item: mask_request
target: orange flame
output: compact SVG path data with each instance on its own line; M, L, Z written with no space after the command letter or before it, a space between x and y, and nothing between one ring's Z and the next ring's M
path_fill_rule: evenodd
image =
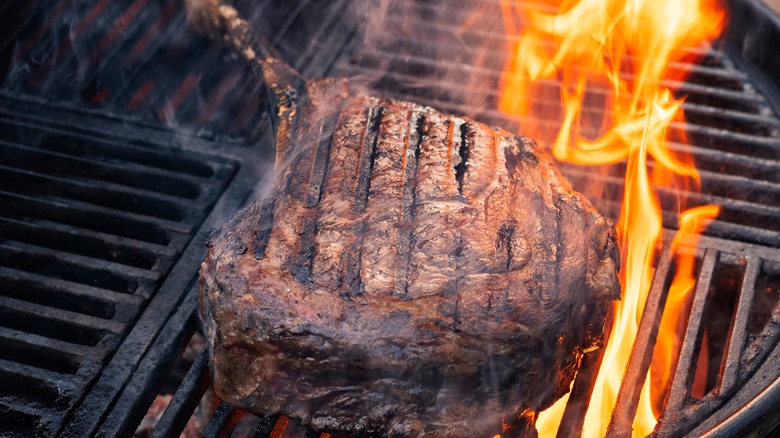
M554 156L559 160L582 164L599 165L626 162L625 187L618 225L624 270L620 273L624 299L614 306L612 328L586 416L583 436L604 436L633 344L654 273L652 264L662 238L662 212L654 187L662 185L680 188L698 180L698 174L689 156L676 153L665 146L669 137L685 142L684 133L669 129L671 121L682 122L682 99L674 98L672 87L685 77L686 71L669 67L682 60L690 61L691 55L680 48L700 45L719 34L724 22L724 14L705 0L570 0L548 1L558 14L528 10L516 0L501 0L505 29L512 43L502 79L499 111L518 116L524 132L545 141L551 120L558 117L557 135L550 141ZM665 385L651 390L649 374L640 396L640 403L634 423L634 436L645 436L653 430L657 421L650 394L663 397ZM541 436L554 436L563 409L560 402L539 415L537 425ZM718 212L709 207L683 217L712 217ZM670 316L670 322L661 329L676 331L677 318ZM669 376L657 380L666 382Z

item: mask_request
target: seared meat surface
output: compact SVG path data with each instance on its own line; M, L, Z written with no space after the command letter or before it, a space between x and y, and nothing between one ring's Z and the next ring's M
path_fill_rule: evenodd
M383 436L489 436L500 431L502 417L538 411L565 393L574 377L583 352L598 345L609 301L619 297L614 229L579 193L573 192L550 161L531 140L411 103L349 95L344 81L322 80L309 83L308 102L298 107L301 123L290 134L294 146L280 158L272 195L240 211L211 241L200 278L201 308L213 354L214 385L218 395L229 402L260 413L282 413L322 431Z
M598 347L609 302L619 297L618 256L614 227L581 195L572 190L549 159L532 140L415 104L352 94L345 79L304 80L263 48L248 42L249 29L232 8L220 6L217 29L264 80L275 109L276 150L275 179L269 196L243 209L211 238L200 276L200 309L208 340L215 392L224 400L262 415L282 413L317 430L354 436L436 437L493 436L505 425L529 426L539 412L567 391L585 351Z

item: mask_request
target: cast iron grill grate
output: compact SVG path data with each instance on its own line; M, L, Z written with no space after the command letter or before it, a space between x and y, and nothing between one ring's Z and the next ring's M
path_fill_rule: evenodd
M59 102L72 108L94 108L119 114L132 127L168 123L241 146L252 143L268 131L260 108L264 99L240 62L186 28L181 1L44 0L25 4L25 20L11 21L0 45L0 62L13 61L3 78L0 135L2 154L0 190L0 277L7 286L0 291L0 378L11 383L0 390L0 416L8 431L23 435L60 432L65 436L130 436L163 385L178 355L196 330L195 294L190 288L199 260L197 254L177 260L187 241L203 245L195 231L236 170L234 162L165 146L151 130L142 140L119 138L64 111L62 116L77 123L35 117L37 103L7 104L18 95ZM673 66L693 69L688 82L681 84L696 163L702 171L703 194L692 199L694 205L713 202L724 205L724 213L711 227L697 254L698 279L676 376L659 433L702 435L777 382L780 326L779 198L780 176L780 123L749 77L722 50L704 50L700 64ZM410 2L413 14L400 17L392 8L385 25L371 28L383 43L352 49L353 25L348 2L262 0L243 5L283 56L307 75L340 74L370 77L377 94L416 101L456 113L475 115L473 108L494 108L504 42L495 21L482 31L458 26L470 12L461 1L422 0ZM152 436L178 436L201 398L209 398L206 353L194 360ZM300 428L282 417L255 418L222 402L207 420L205 436L223 436L248 418L250 436L320 435ZM646 352L675 267L667 254L659 259L646 317L641 324L638 350ZM586 376L577 381L562 435L579 427L590 382ZM600 209L615 214L622 187L618 165L599 181L608 189L598 199ZM648 355L637 354L630 363L625 385L640 381L648 365ZM492 110L481 110L475 117L513 130L517 123ZM235 176L230 189L242 192L233 205L242 203L256 179ZM586 193L589 170L566 165L565 173ZM624 391L617 420L629 418L636 403L633 391ZM694 371L704 343L713 359L705 371ZM667 203L666 227L674 228L677 218ZM494 0L483 0L467 4L496 9ZM598 356L588 357L585 370L598 364ZM475 64L477 55L487 57L485 68ZM557 109L553 101L539 103L540 107ZM489 91L475 93L474 80ZM224 149L215 153L232 157L235 151ZM780 399L776 388L767 403ZM769 428L780 421L770 415ZM559 84L547 84L553 94Z
M0 411L4 430L23 436L52 436L93 383L137 319L235 173L237 165L229 160L176 150L149 143L127 144L118 139L67 131L0 111L0 260L0 380Z

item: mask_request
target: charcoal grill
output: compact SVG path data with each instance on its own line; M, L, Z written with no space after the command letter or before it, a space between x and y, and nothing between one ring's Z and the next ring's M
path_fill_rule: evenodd
M202 399L210 397L206 355L183 360L181 353L197 336L195 278L208 232L261 190L271 146L262 88L227 50L196 35L185 25L181 1L44 0L2 3L0 19L0 229L0 436L131 436L157 394L168 391L174 397L152 432L153 436L178 436ZM693 205L715 202L724 206L722 215L710 226L697 251L697 285L658 436L700 436L769 435L780 422L780 178L780 121L777 116L780 63L772 54L780 41L780 19L757 0L730 0L731 28L714 49L697 49L702 58L692 72L679 91L688 95L685 107L692 154L702 175L702 194L690 197ZM239 5L285 59L306 75L349 75L380 94L419 102L516 130L518 122L493 111L504 42L495 1L410 0L388 9L380 24L362 27L352 2L259 0ZM610 431L613 436L625 436L649 362L660 313L675 265L669 254L659 257L653 286ZM256 417L220 402L214 411L203 414L206 436L287 436L320 436L278 416ZM599 354L587 356L573 391L559 436L575 436L581 425ZM619 165L598 181L606 189L595 201L602 211L615 215L621 187ZM588 193L592 171L568 165L562 168L577 188ZM711 365L695 371L702 344L706 343ZM664 217L668 242L677 217L668 207ZM460 26L476 15L484 26ZM370 44L357 44L362 34ZM693 380L704 382L693 391Z

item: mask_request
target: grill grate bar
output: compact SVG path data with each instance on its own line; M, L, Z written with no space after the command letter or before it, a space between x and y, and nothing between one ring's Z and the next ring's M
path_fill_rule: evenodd
M306 7L310 5L310 0L302 0L295 3L293 9L284 15L285 19L283 23L274 31L274 38L270 41L271 47L278 47L283 41L285 36L291 28L293 24L300 16Z
M196 323L196 311L197 293L193 290L185 297L144 356L143 361L122 388L116 399L112 404L111 410L103 421L97 434L101 436L123 436L133 431L144 415L145 407L151 403L156 393L156 389L161 386L179 352L183 350L195 329Z
M151 438L161 438L180 435L184 429L191 415L211 383L208 371L208 352L204 349L198 356L191 366L162 416L152 432Z
M780 235L776 231L757 228L745 225L724 222L716 219L707 226L707 235L717 236L725 239L744 242L770 246L775 248L780 247ZM677 220L675 215L671 213L664 213L664 222L665 226L676 227Z
M767 181L776 183L780 181L780 162L768 159L722 150L715 150L693 145L689 146L673 142L667 142L666 147L677 152L687 151L696 157L697 168L701 171L721 172L725 174L740 175L751 175L757 182Z
M229 436L240 418L245 413L240 409L236 408L224 402L220 402L216 412L212 417L202 435L202 438L219 438Z
M254 429L252 433L253 438L267 438L271 437L271 433L275 430L276 425L279 421L282 415L267 415L259 417L259 423Z
M761 267L761 260L756 256L747 257L745 273L741 287L734 319L734 324L730 334L729 342L723 369L723 374L719 392L722 395L729 394L735 390L737 386L742 355L747 334L747 327L752 309L756 283Z
M453 100L461 100L464 95L463 86L450 77L459 77L468 82L469 76L477 75L484 81L492 81L498 84L502 74L500 70L480 67L444 59L434 60L380 49L370 52L362 52L353 58L350 66L341 66L342 69L352 71L356 70L375 73L376 65L386 65L392 72L392 76L423 90L435 90L452 93ZM692 96L697 100L705 100L705 105L688 101L682 104L684 109L710 112L714 105L726 115L754 122L759 122L776 127L779 121L768 115L756 111L766 102L760 95L745 92L744 77L731 75L732 70L718 69L722 74L717 77L733 81L729 86L717 86L697 84L690 81L662 81L661 84L682 94ZM536 83L551 91L558 90L561 85L560 81L553 79L541 79ZM608 89L595 85L587 90L589 95L603 95L609 93ZM491 87L483 92L496 101L500 93L499 87ZM441 71L447 72L439 78L432 76ZM430 77L421 76L418 71L427 71ZM694 64L685 65L693 69L692 73L697 73ZM620 78L627 79L632 76L624 73ZM708 97L717 99L712 101L707 101Z
M339 28L341 16L345 11L346 6L351 2L341 0L337 1L333 1L328 11L328 15L322 19L322 23L316 33L310 37L313 42L307 48L298 58L294 65L297 70L301 72L307 77L322 75L323 71L329 69L333 61L330 51L334 47L344 47L347 41L352 35L352 33L348 33Z
M565 409L563 417L556 436L558 438L567 438L580 435L585 421L586 410L594 388L597 374L603 360L604 352L604 347L597 350L585 354L580 365L580 369L572 387Z
M710 92L706 94L698 93L693 90L680 90L680 93L687 93L689 101L683 105L687 118L685 123L673 122L668 126L672 129L683 129L688 128L688 132L708 137L719 138L726 136L736 141L756 143L765 148L771 148L775 156L780 152L780 142L771 137L780 127L777 121L752 109L748 111L733 111L735 96L723 93L721 89L701 88ZM461 101L457 96L469 95L456 83L442 85L441 81L426 81L411 75L395 73L392 77L414 84L414 100L420 101L434 99L439 94L444 95L449 103ZM549 114L558 116L562 114L560 103L556 101L539 101L534 103L534 113ZM586 107L581 111L582 117L603 118L612 115L611 110L591 107ZM711 101L707 106L697 103L690 103L697 97L705 100L712 96L724 101L724 108L714 107ZM541 81L553 95L559 94L559 83L552 81ZM379 84L380 87L389 92L398 86L394 83ZM499 99L497 92L491 92L486 95L495 100ZM588 89L590 94L605 96L596 89ZM498 113L500 117L511 119L513 117ZM464 103L464 111L470 111L469 106ZM533 115L528 120L535 120ZM724 130L724 123L729 128ZM735 92L728 93L743 95Z
M745 366L740 369L740 379L746 378L748 371L764 361L775 343L777 338L780 333L780 302L778 302L772 310L769 320L760 333L756 336L754 340L748 347L744 355L743 363Z
M704 193L723 193L729 190L734 190L727 195L728 199L734 199L759 204L764 203L767 208L771 209L775 209L773 200L780 194L780 184L755 179L751 179L745 176L722 173L718 173L706 170L699 170L699 174L702 179L703 189Z

